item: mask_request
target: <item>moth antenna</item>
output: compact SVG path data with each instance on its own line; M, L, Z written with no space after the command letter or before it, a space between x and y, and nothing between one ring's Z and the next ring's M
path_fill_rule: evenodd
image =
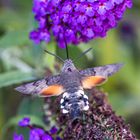
M45 52L53 56L54 56L63 62L65 61L60 57L55 54L52 53L46 50L43 51Z
M66 50L67 59L69 59L69 55L67 43L65 36L65 33L64 35L64 39Z
M66 49L67 59L69 59L69 56L67 43L66 44Z
M90 48L88 49L82 53L75 59L74 58L73 62L76 61L84 55L89 52L92 48Z

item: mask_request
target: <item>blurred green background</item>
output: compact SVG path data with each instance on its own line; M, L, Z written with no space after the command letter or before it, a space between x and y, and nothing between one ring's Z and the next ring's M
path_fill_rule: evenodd
M38 78L51 73L59 73L62 64L53 57L48 55L44 53L42 48L45 48L50 51L55 53L64 58L65 58L65 50L57 48L55 42L51 42L51 43L47 45L42 43L42 46L36 46L29 40L28 35L35 25L32 12L31 13L32 4L31 0L18 1L20 0L1 0L0 3L0 140L2 135L6 135L6 140L12 139L12 134L17 122L22 116L27 114L31 116L33 120L39 123L42 123L40 117L42 114L36 112L37 108L41 110L42 99L29 99L18 93L13 89L18 85ZM136 0L132 0L134 4L132 9L128 9L123 19L116 28L108 32L107 37L97 39L92 41L87 44L81 44L78 46L69 46L70 54L71 58L74 58L83 51L90 47L94 47L92 51L75 63L79 69L95 66L108 64L112 63L121 62L125 64L123 68L116 74L110 78L106 84L99 88L108 94L108 99L113 108L117 114L123 116L130 125L132 130L140 140L140 70L140 1Z

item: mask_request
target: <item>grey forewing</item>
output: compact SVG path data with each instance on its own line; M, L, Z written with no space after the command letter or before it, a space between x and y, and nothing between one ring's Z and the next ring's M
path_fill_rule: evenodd
M50 85L59 84L60 82L60 75L55 75L57 76L52 76L44 78L40 80L33 82L22 85L14 89L22 93L27 94L39 95L41 90L44 88L46 88Z
M82 76L100 76L107 77L112 75L118 71L123 65L124 64L108 64L110 65L101 66L92 68L88 68L84 70L81 70L80 73Z

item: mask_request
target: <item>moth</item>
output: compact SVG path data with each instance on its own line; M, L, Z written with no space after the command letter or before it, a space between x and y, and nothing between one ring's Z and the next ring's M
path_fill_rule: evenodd
M88 96L83 92L87 89L92 89L92 88L100 85L107 81L108 77L112 75L118 71L122 66L124 64L111 64L103 66L96 67L84 69L85 70L78 70L71 59L62 60L61 58L57 56L60 60L64 61L64 64L60 73L60 74L47 77L44 78L40 80L22 85L16 88L16 90L24 94L28 94L41 97L45 97L58 96L62 94L62 97L60 101L60 107L62 111L62 113L67 114L67 113L72 117L70 118L75 118L80 116L81 112L86 111L90 108L89 107ZM81 56L89 51L92 48L90 48L81 55ZM46 51L48 53L52 55L56 55Z

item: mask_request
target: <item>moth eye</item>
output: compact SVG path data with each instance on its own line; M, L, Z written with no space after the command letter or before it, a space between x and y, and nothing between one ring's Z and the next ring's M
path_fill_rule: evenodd
M47 85L48 83L48 78L45 79L46 83Z
M67 68L69 69L67 70L71 72L72 71L71 68Z
M92 71L94 72L95 75L96 73L96 71Z

